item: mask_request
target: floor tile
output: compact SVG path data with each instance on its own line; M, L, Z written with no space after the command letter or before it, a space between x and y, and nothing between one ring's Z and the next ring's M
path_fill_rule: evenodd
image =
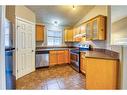
M79 73L72 69L73 68L69 65L58 65L60 66L55 66L47 68L37 69L36 71L29 74L21 78L16 81L16 89L23 89L28 90L32 89L39 90L81 90L85 89L85 76L83 74Z

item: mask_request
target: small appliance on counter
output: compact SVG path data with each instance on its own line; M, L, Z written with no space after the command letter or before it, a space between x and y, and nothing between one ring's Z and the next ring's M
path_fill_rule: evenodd
M73 69L74 69L79 72L80 72L80 52L82 51L86 51L91 50L91 46L88 44L84 44L86 45L81 45L75 48L76 49L71 49L70 52L70 56L71 60L70 58L70 63Z

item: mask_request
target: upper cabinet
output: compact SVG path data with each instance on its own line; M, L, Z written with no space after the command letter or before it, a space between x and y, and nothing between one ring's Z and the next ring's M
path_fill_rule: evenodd
M75 36L79 34L80 34L81 30L79 25L78 27L75 27L73 31L74 33L73 38L74 36L74 42L80 42L82 40L78 37Z
M80 33L80 27L74 27L76 28L72 28L66 29L64 31L64 41L67 42L80 42L81 39L76 37L74 37Z
M44 30L45 26L44 25L40 25L36 24L36 41L43 42L44 40Z
M86 40L92 40L92 25L91 21L90 21L86 23L86 29L85 27L86 31L85 30L86 33Z
M106 18L107 17L103 16L100 15L92 19L87 22L86 23L86 40L105 40L106 38Z
M106 17L104 16L101 15L97 16L85 22L77 27L76 27L69 29L65 29L65 42L80 42L82 40L82 37L83 36L85 36L83 38L85 38L85 40L89 41L90 40L105 40L106 38ZM82 36L81 36L78 36L81 34L82 35Z
M73 29L71 28L67 29L65 29L64 32L64 38L65 42L73 42Z

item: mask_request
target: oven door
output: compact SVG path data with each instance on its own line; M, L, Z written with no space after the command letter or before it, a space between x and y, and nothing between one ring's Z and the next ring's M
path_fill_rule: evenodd
M71 58L70 63L73 69L74 69L79 72L80 67L79 69L80 65L79 67L79 54L71 52L70 55Z

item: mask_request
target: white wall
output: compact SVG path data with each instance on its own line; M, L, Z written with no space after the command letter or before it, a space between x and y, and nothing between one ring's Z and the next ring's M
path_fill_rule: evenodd
M5 6L0 6L0 90L3 89L7 88L6 87L6 83L5 74L5 48L4 45L5 47L4 42L4 25L5 11Z
M35 13L31 11L31 10L24 6L15 6L15 15L18 17L25 19L34 23L36 22L36 17Z
M126 37L127 39L127 27L126 29L127 22L127 18L126 20L127 16L127 11L126 13L127 6L112 6L111 9L112 26L111 37L113 38L111 38L113 46L111 46L111 50L114 50L120 53L120 73L121 79L120 77L121 83L121 89L127 89L127 46L113 45L116 44L116 40L115 42L114 39L118 39L122 37ZM117 35L119 36L114 36Z
M127 90L127 46L124 46L123 49L123 77L122 80L123 78L122 83L122 88Z
M79 25L88 20L99 15L102 15L107 16L107 6L97 5L99 6L96 6L87 13L75 26Z

